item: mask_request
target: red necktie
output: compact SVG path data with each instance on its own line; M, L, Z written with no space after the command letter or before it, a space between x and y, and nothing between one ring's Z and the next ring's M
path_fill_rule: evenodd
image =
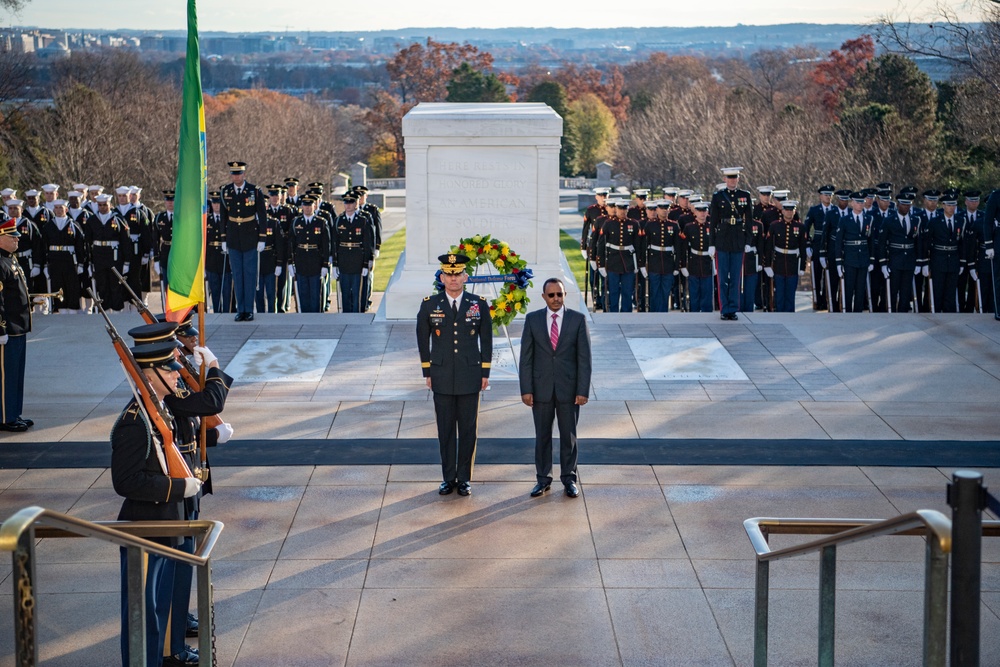
M557 320L558 314L554 313L552 316L552 324L550 330L550 339L553 350L555 350L557 346L559 335Z

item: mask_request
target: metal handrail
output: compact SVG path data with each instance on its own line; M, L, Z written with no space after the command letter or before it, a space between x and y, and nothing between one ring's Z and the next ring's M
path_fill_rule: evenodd
M933 667L945 667L947 652L948 556L951 550L951 520L936 510L920 510L888 519L821 519L755 518L744 520L744 527L756 553L754 667L767 667L769 574L770 561L819 551L820 555L818 664L822 667L834 667L836 576L836 550L838 546L887 535L926 535L924 622L923 665ZM772 551L767 541L768 534L822 534L828 536L803 544Z
M151 553L196 567L199 622L199 664L214 664L214 614L211 585L211 554L225 524L219 521L123 521L91 522L33 505L20 510L0 525L0 551L12 552L13 568L11 579L13 589L16 660L19 667L36 666L38 658L37 633L37 603L35 597L35 538L89 537L116 544L126 549L127 559L128 624L130 667L145 667L145 553ZM193 554L151 541L147 537L188 537L201 538Z

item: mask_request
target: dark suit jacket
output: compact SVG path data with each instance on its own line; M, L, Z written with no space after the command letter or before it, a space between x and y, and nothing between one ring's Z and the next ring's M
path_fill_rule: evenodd
M529 313L526 317L521 342L519 369L520 394L533 394L536 401L547 401L572 402L576 396L589 396L591 373L591 352L589 334L585 318L582 313L564 308L564 319L556 349L552 348L549 335L551 310L545 308Z
M457 319L453 314L447 294L443 292L424 299L417 317L417 342L424 377L431 377L431 391L442 394L457 395L477 393L481 391L483 378L489 378L492 358L492 319L490 315L489 304L483 297L465 292L462 296Z

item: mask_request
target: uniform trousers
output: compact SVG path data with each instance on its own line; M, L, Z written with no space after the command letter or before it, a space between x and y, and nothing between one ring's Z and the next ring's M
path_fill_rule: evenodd
M477 441L477 430L480 393L464 394L445 394L434 392L434 401L442 467L442 476L444 482L467 482L471 480Z
M339 279L339 286L341 293L341 302L342 312L347 313L356 313L361 312L361 301L362 295L361 288L362 277L360 273L353 274L341 273Z
M282 274L276 277L276 312L281 313L287 312L290 304L292 282L288 280L288 270L287 265L278 265L282 267Z
M823 270L816 253L814 251L814 258L811 264L811 271L816 300L815 308L818 310L824 310L828 308L827 301L826 284Z
M1000 319L1000 254L996 254L992 260L985 260L991 262L992 270L993 287L992 291L993 297L993 311L996 319Z
M47 292L56 292L60 289L64 290L62 300L54 300L53 313L61 308L70 309L79 309L81 296L80 277L77 273L77 265L75 261L75 255L63 252L50 254L47 266L49 274Z
M957 294L958 312L967 313L973 313L976 301L976 282L971 280L971 276L969 270L964 270L957 278Z
M567 402L558 400L553 396L547 401L539 401L537 395L532 406L535 434L535 456L536 476L538 484L549 485L552 481L553 453L552 433L554 420L559 428L561 481L564 485L577 481L577 467L578 453L576 429L579 416L579 406L575 404L575 399Z
M255 297L257 312L275 313L276 283L276 276L271 272L262 272L258 279L258 284Z
M740 312L753 312L755 307L756 298L758 290L759 277L759 273L744 273L743 280L743 287L740 302ZM769 301L768 295L764 295L764 299L760 302L763 304Z
M876 266L874 270L869 273L868 277L871 294L873 312L887 312L887 300L886 287L883 275L880 268Z
M890 305L894 313L907 313L912 311L913 289L914 282L912 269L900 269L896 270L890 269L888 304Z
M795 312L795 294L799 276L795 275L788 276L776 274L773 279L774 283L774 312Z
M672 273L662 274L658 274L650 273L648 277L649 293L649 312L669 312L669 300L674 284L674 277Z
M320 312L321 284L321 275L307 276L300 274L296 274L296 286L298 293L298 306L299 312L306 313L311 313Z
M606 312L631 312L632 308L635 280L635 274L631 272L625 273L616 273L608 272L606 278L606 282L608 290L608 302L605 306Z
M994 300L994 281L992 260L983 258L977 264L977 270L979 281L975 287L980 291L981 312L986 313L995 313L996 311Z
M867 293L866 290L867 266L861 267L852 267L843 265L844 297L845 309L849 312L863 312Z
M362 281L361 292L362 292L360 308L360 312L367 312L367 311L371 304L372 283L374 276L374 268L368 270L369 271L367 276L362 277Z
M186 634L188 613L190 605L191 589L193 578L193 565L174 561L173 593L171 601L169 651L170 655L176 655L182 652L187 644ZM195 550L194 536L186 536L177 548L187 553L194 554ZM185 520L194 521L198 520L199 512L195 510L186 512ZM188 504L190 500L186 499L184 504Z
M957 272L953 272L933 271L933 268L931 278L934 303L934 311L939 312L952 313L957 312L957 282L958 276Z
M157 666L161 665L174 583L174 563L168 559L149 553L146 572L145 591L146 666ZM121 595L121 644L122 666L129 665L128 594L127 549L120 548Z
M230 272L223 273L211 272L206 272L206 279L207 279L212 302L212 309L214 313L219 313L230 312L230 296L232 292L232 276Z
M22 415L23 403L26 351L26 335L9 335L8 342L0 347L0 388L2 392L0 399L0 421L7 423L15 421Z
M687 279L690 298L690 312L713 312L713 307L714 286L712 277L699 277L689 276Z
M595 308L604 310L603 296L604 284L604 277L596 270L590 267L588 262L587 272L589 272L590 282L593 301Z
M93 278L98 293L98 297L103 301L102 306L107 310L122 310L124 305L123 298L123 289L121 284L109 268L95 268ZM120 272L123 266L117 266Z
M716 259L720 311L724 314L734 314L739 308L740 286L744 257L742 252L717 252Z
M230 248L228 253L232 269L237 313L252 313L254 310L258 271L258 253L255 247L246 251L238 251Z

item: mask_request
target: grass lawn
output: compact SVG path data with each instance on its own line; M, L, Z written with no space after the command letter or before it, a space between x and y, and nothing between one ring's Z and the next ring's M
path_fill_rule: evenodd
M406 245L405 226L383 242L380 251L380 255L376 262L375 280L372 291L384 292L388 282L398 262L399 257ZM568 261L570 267L580 288L583 290L586 264L581 255L579 241L564 231L560 231L560 246ZM546 276L537 276L535 277L544 280Z

